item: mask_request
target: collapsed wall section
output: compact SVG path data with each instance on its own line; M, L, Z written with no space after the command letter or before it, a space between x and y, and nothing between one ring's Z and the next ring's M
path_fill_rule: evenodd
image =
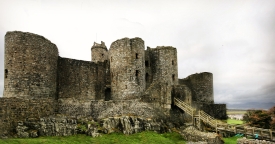
M38 119L41 117L45 117L50 116L54 114L56 110L56 102L57 101L52 98L43 98L35 99L17 98L14 97L10 98L0 98L0 134L1 136L6 135L10 135L15 133L15 129L19 121L24 121L27 119Z
M83 99L90 100L101 100L105 99L106 73L106 71L107 63L103 62L95 63L87 61L76 60L72 59L64 58L59 57L58 64L58 99L67 98Z
M42 36L30 33L15 31L11 32L7 32L5 36L5 59L4 66L5 64L4 91L4 97L56 97L56 82L57 70L58 50L55 44L51 43L51 42Z
M112 96L112 100L126 100L135 99L139 98L145 89L145 83L144 48L144 41L139 38L128 39L130 38L124 38L116 41L112 43L109 52L110 66L111 84Z
M191 89L192 93L192 100L194 101L206 103L214 103L213 86L213 74L208 72L202 72L204 73L199 73L193 74L187 77L188 78L181 79L179 80L179 84L184 84L188 86Z

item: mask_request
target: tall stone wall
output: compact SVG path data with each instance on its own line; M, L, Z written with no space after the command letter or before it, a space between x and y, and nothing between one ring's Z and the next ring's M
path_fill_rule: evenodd
M101 100L105 99L105 90L106 82L105 84L106 76L106 72L107 62L98 62L97 64L92 62L86 61L77 60L65 58L60 57L58 61L58 98L67 98L84 99L97 100Z
M148 47L147 48L145 51L145 77L146 85L146 89L150 86L153 80L152 68L151 68L152 66L150 54L151 53L151 49L152 48Z
M214 103L213 86L213 74L208 72L202 72L204 73L199 73L193 74L187 77L188 78L180 79L179 82L180 84L184 84L188 86L192 91L192 100L195 101L205 103Z
M173 87L172 94L172 98L177 98L181 100L190 105L191 105L192 101L192 93L190 89L185 85L177 85Z
M172 94L171 96L173 84L174 85L178 85L177 58L177 53L176 48L170 47L171 46L166 47L162 46L162 47L153 48L147 47L147 49L145 52L145 70L146 88L147 86L145 93L148 98L149 99L153 99L156 103L160 103L161 107L169 109L171 108L172 100Z
M8 135L13 134L15 133L15 129L19 121L23 121L27 119L39 119L40 117L44 117L49 116L54 114L56 110L56 100L52 98L41 98L37 99L17 98L13 97L11 98L0 98L0 135Z
M223 120L227 119L226 109L226 104L214 104L204 103L196 102L192 102L192 107L197 109L198 110L202 110L207 113L211 116L217 119L221 119Z
M107 60L108 60L108 52L107 47L106 47L104 42L101 41L101 44L99 44L95 42L94 43L94 44L91 49L92 62L96 62L95 63L99 62L103 62Z
M139 38L128 39L130 38L124 38L116 41L112 43L109 51L110 65L111 84L112 94L112 100L126 100L140 98L141 94L145 89L145 66L144 61L145 63L144 54L144 41Z
M35 34L16 31L11 32L7 32L5 36L5 64L4 93L4 97L56 97L56 82L57 70L58 50L55 44L51 43L50 41L43 37Z

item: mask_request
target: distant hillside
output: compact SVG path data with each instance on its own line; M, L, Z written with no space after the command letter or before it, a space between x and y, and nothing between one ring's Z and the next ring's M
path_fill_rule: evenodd
M227 109L269 109L274 106L275 106L275 103L273 102L265 103L251 102L252 103L237 104L227 104Z

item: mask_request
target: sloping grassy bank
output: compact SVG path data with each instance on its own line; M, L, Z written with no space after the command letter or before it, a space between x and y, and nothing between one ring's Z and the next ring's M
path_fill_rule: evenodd
M0 139L0 143L7 144L42 144L40 143L49 144L47 143L56 144L80 144L78 143L87 144L85 143L90 144L92 143L97 144L149 144L147 143L154 144L185 144L185 142L182 138L180 134L174 132L172 133L157 134L157 133L149 131L139 133L130 135L125 135L121 133L115 133L102 135L101 137L93 138L89 136L83 135L79 135L64 137L42 137L36 138L18 139L20 138L14 139Z

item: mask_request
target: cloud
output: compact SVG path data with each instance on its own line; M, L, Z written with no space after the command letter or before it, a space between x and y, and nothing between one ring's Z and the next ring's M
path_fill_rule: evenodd
M172 2L168 1L127 1L123 0L113 1L105 0L98 2L83 0L81 2L75 1L59 2L43 1L30 1L18 2L3 1L0 6L0 17L1 21L0 26L0 84L3 83L4 35L6 31L16 30L32 32L44 36L56 44L59 49L60 56L83 60L90 60L91 56L90 49L94 41L105 41L107 48L115 40L125 37L141 37L145 42L145 46L155 47L163 45L176 47L178 51L178 65L179 77L183 78L194 73L207 71L214 73L214 89L215 101L219 103L238 104L244 104L248 102L263 102L274 101L274 91L275 79L274 75L275 71L275 40L275 12L274 1L192 1L186 1L176 0ZM1 85L0 92L3 89Z

